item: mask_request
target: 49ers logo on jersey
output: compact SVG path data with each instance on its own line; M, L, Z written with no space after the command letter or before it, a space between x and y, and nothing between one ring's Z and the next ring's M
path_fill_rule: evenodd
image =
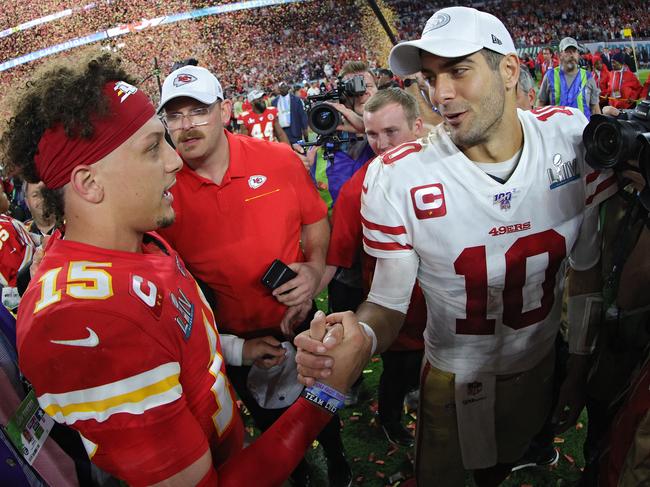
M439 183L426 185L412 188L410 191L416 217L422 219L441 217L446 215L446 205L444 195L443 185Z

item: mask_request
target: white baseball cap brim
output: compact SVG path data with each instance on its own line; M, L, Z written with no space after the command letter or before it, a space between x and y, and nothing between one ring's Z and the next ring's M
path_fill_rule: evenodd
M463 7L450 7L438 11L427 21L420 39L401 43L392 48L389 58L389 64L392 71L399 75L406 75L416 73L422 69L420 57L422 50L444 58L453 58L467 56L485 48L505 55L516 52L515 46L509 33L501 21L493 15L471 8Z

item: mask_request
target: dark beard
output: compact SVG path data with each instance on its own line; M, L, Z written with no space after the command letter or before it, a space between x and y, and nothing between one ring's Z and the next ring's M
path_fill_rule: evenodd
M171 226L175 221L175 213L171 216L162 217L156 221L157 228L165 228Z

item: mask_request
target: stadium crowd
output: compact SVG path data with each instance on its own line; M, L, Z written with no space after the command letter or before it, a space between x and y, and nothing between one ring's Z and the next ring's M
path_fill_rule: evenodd
M38 463L28 467L29 448L17 454L6 440L0 444L21 467L27 485L38 485L38 474L61 486L100 485L112 475L135 485L280 485L289 477L295 486L310 485L310 467L302 456L316 437L324 448L331 487L351 486L354 475L341 436L338 409L354 406L366 362L377 352L383 362L377 421L388 442L400 449L418 449L413 474L421 485L461 486L470 472L479 487L496 486L518 468L554 465L560 457L553 440L574 425L585 405L590 417L581 487L613 487L619 480L649 482L648 448L637 440L647 422L650 343L648 283L650 149L641 137L626 139L639 150L608 164L583 151L582 132L594 115L630 116L623 110L646 106L650 81L639 81L647 50L636 59L628 49L581 53L579 42L619 40L623 24L641 37L650 37L650 21L641 1L622 2L617 8L581 1L534 5L519 1L482 1L484 13L461 7L443 8L448 2L385 1L401 38L419 40L396 46L385 59L366 41L361 3L330 0L239 11L146 29L108 40L102 53L63 53L64 69L48 70L48 59L0 72L1 157L7 173L0 196L0 389L11 392L0 403L3 426L22 397L46 411L24 423L23 437L54 427ZM74 8L72 15L0 37L0 50L9 58L134 20L201 8L211 3L105 0ZM66 4L50 0L34 11L26 1L1 13L7 26L62 10ZM346 94L330 98L319 121L338 120L328 131L307 116L304 99L338 87ZM402 425L405 396L419 390L418 437ZM244 450L239 397L262 434ZM315 297L327 287L329 316L316 311ZM517 58L515 46L540 45L537 57ZM5 308L19 310L17 327ZM19 381L18 362L31 385Z
M324 66L330 62L336 72L349 59L363 59L378 67L386 64L377 58L377 50L363 43L362 36L361 1L332 0L328 2L303 2L209 16L192 21L161 26L123 35L104 41L106 47L116 50L133 63L135 71L144 79L154 73L154 57L162 70L169 69L174 61L192 56L198 58L221 74L224 86L239 93L256 86L267 86L282 81L295 83L328 77ZM70 15L0 37L0 51L5 61L79 37L119 26L132 26L140 20L189 11L209 6L211 2L189 1L162 2L104 0L80 6L56 1L39 3L12 1L3 3L0 24L8 28L71 8ZM650 24L643 1L602 3L580 0L558 4L509 1L486 2L485 10L496 15L505 8L510 12L506 21L518 46L547 45L569 34L581 42L621 40L621 28L631 27L636 38L650 37ZM419 36L427 12L447 4L439 1L424 3L411 0L387 0L382 4L396 13L396 29L401 40ZM9 81L20 77L39 61L0 72L0 100ZM159 87L153 79L144 87L153 95ZM469 1L456 3L471 5Z

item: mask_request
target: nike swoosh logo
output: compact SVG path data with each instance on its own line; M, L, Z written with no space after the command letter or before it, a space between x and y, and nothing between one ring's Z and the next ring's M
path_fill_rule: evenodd
M90 328L86 326L86 330L89 332L89 336L87 338L72 340L51 340L50 339L51 343L64 345L84 347L96 347L99 343L99 339L96 333Z

